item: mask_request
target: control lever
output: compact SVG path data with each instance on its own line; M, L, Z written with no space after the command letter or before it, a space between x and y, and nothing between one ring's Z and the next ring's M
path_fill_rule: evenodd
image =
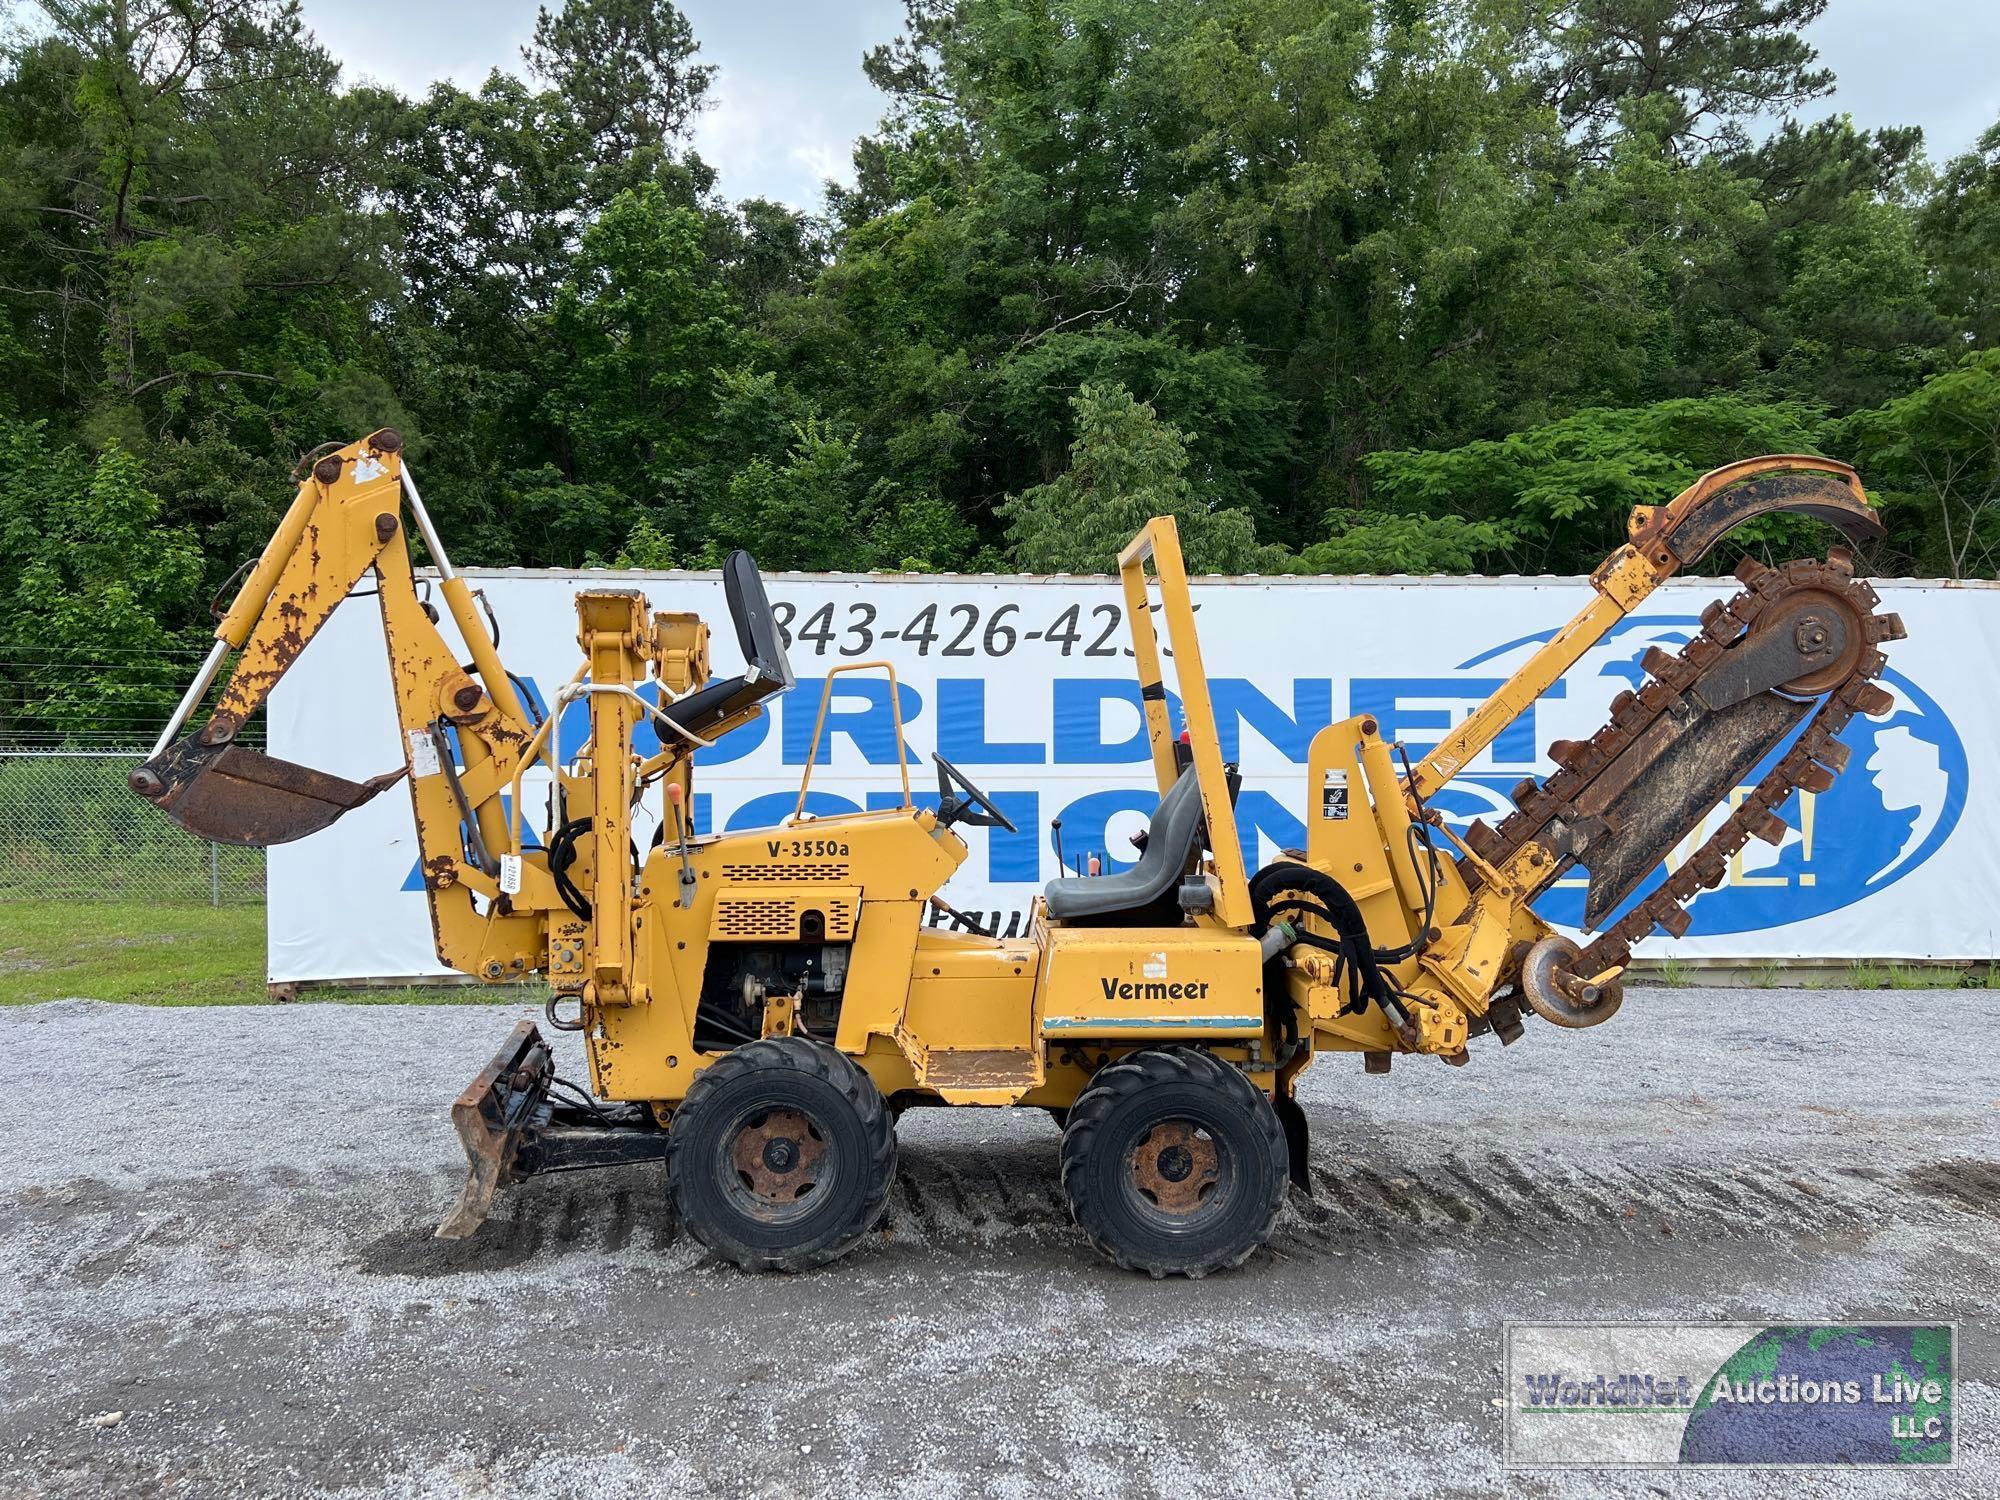
M678 904L684 909L691 909L694 903L697 879L692 865L687 823L683 807L683 788L679 782L669 781L665 789L665 801L674 818L676 837L676 848L681 866L679 878L680 895Z

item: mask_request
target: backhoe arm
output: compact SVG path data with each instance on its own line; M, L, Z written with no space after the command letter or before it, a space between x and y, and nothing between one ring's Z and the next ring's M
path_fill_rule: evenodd
M403 457L401 436L386 429L318 458L217 629L217 642L147 762L130 775L132 787L187 830L213 841L262 847L316 833L406 774L409 778L439 957L456 968L500 979L540 964L539 919L511 916L497 884L501 856L517 854L501 798L534 731L468 590L451 568ZM371 571L375 573L396 696L404 766L360 784L235 745L235 737L338 606ZM463 666L417 593L403 517L406 502L439 568L439 589L473 660ZM240 654L208 721L186 738L174 741L233 649ZM495 903L486 915L474 909L475 894ZM529 879L547 882L539 867Z

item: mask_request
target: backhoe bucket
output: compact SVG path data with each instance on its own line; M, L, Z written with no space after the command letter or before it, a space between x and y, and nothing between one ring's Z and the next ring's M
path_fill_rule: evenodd
M231 744L205 745L198 734L183 739L134 770L128 779L132 789L193 835L214 842L255 848L287 843L320 831L403 776L402 769L358 783Z

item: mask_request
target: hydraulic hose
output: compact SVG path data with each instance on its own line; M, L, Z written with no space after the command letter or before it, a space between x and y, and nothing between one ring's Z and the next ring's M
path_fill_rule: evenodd
M1284 913L1317 918L1339 934L1335 940L1300 930L1297 941L1336 953L1336 983L1346 980L1349 998L1344 1014L1360 1011L1373 1000L1401 1031L1409 1026L1409 1017L1381 966L1386 956L1373 947L1360 906L1335 877L1298 862L1279 861L1260 870L1249 885L1254 917L1264 927ZM1273 899L1286 892L1301 893L1284 899Z

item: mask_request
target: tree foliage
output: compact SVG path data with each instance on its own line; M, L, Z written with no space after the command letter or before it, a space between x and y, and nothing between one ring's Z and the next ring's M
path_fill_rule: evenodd
M1817 113L1833 81L1801 34L1830 0L906 0L904 34L860 61L885 110L819 213L730 196L689 138L717 76L672 0L547 0L518 69L411 97L346 81L295 0L0 0L0 422L12 556L0 560L0 637L44 640L53 620L155 663L201 625L198 603L269 535L296 460L318 442L391 423L405 430L432 509L468 564L698 566L745 545L774 568L1104 568L1146 514L1174 513L1198 568L1324 571L1588 570L1620 539L1629 506L1660 501L1708 466L1763 450L1819 450L1861 462L1892 532L1873 566L1976 576L1995 568L1993 408L2000 385L2000 124L1959 158L1933 163L1914 129L1867 130ZM55 674L5 666L20 724L74 724ZM1771 521L1741 540L1773 552L1812 540Z
M1021 566L1036 572L1108 572L1122 547L1156 515L1175 519L1186 564L1194 572L1231 573L1283 570L1281 551L1257 545L1253 519L1243 510L1222 507L1200 493L1190 474L1187 437L1121 386L1084 385L1074 400L1078 432L1066 471L1048 483L1029 488L1001 505L1014 557Z

